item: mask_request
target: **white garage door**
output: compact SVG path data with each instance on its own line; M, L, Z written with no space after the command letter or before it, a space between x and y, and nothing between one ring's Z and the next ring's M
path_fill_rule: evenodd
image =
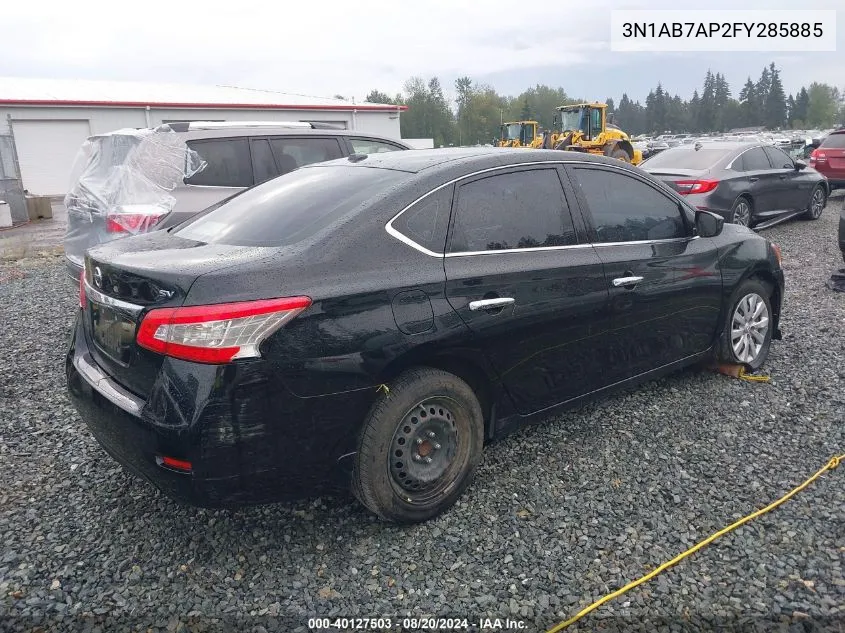
M91 133L88 120L41 120L29 121L19 120L12 122L12 126L24 189L35 195L48 195L65 194L69 187L70 172L76 155L82 144Z

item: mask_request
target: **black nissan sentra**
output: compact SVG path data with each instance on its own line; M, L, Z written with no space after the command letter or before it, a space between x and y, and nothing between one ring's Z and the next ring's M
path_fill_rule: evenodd
M244 192L177 227L102 245L87 252L78 316L67 359L68 387L89 429L114 458L173 497L206 507L268 502L350 488L365 506L384 518L402 522L424 521L451 506L466 488L486 442L557 407L708 359L760 369L778 330L784 284L778 247L750 230L691 207L672 190L640 170L604 157L549 150L470 148L361 155L302 168Z

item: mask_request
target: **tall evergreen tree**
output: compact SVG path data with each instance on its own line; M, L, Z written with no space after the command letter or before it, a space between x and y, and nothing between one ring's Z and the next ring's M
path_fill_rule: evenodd
M520 120L531 120L532 116L530 104L527 95L525 95L523 100L522 109L520 115Z
M767 128L779 128L783 127L786 121L786 104L785 95L779 72L776 68L773 62L769 65L769 89L767 94L764 108L765 124Z
M739 95L741 121L741 125L746 127L755 126L759 112L757 88L749 76Z
M698 125L699 129L711 131L715 129L716 119L716 94L715 77L709 69L706 73L698 116Z
M806 87L802 87L796 97L795 112L793 119L796 123L797 126L802 126L807 124L810 102L809 93Z

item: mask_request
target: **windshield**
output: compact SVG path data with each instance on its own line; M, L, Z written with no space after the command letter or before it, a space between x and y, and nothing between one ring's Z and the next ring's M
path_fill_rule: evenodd
M247 190L174 232L179 237L200 242L241 246L280 246L291 245L306 239L409 176L407 172L386 169L339 166L319 166L302 168Z
M584 126L582 125L583 115L583 110L578 110L574 111L560 111L561 123L561 131L583 130Z
M697 150L689 149L687 147L666 150L650 158L642 163L643 168L650 171L655 168L702 170L710 168L727 155L736 150L730 149L704 148Z
M513 123L506 125L502 126L502 140L520 140L521 124L517 123Z

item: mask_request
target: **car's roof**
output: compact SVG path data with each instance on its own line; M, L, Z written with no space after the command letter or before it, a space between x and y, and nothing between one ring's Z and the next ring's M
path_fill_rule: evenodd
M380 135L354 130L320 127L315 129L307 126L292 125L281 122L277 125L264 123L258 124L244 121L244 126L229 122L225 125L214 125L193 127L173 125L173 131L181 135L184 139L194 140L214 138L283 136L287 135L296 136L346 136L377 140L400 145L406 149L411 146L401 140ZM134 136L139 134L139 130L131 129L92 135L89 139L105 138L120 135ZM170 133L170 126L163 126L155 129L144 129L143 132L154 131L164 133Z
M700 143L700 149L717 149L739 151L744 151L751 148L765 145L760 142L736 141L711 141ZM665 150L666 152L695 151L696 143L690 143L681 145Z
M555 150L483 147L424 149L361 155L303 167L302 169L313 167L350 165L373 168L390 169L415 173L438 168L448 169L453 167L457 172L464 168L480 168L521 163L548 162L581 162L586 161L621 166L626 165L619 160L580 152Z

